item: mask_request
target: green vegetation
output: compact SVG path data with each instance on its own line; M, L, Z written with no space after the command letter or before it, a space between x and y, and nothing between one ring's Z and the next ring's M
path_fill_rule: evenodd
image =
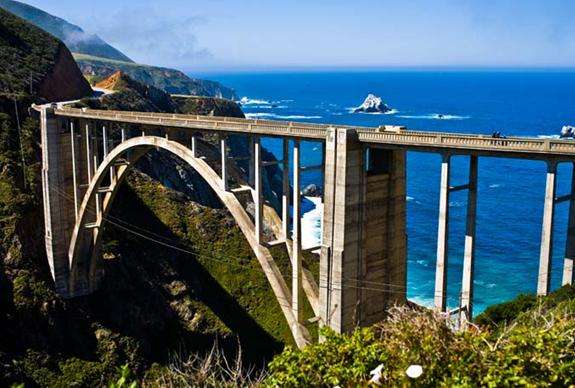
M68 22L58 17L49 14L37 8L17 1L9 0L0 0L0 7L39 27L64 42L71 51L124 61L131 62L129 58L122 53L105 42L97 36L88 34L79 27Z
M16 17L10 13L0 9L0 65L0 92L5 96L6 92L17 93L19 97L30 96L30 89L34 90L55 65L61 45L58 41L48 34Z
M465 332L454 331L446 320L430 311L424 312L401 308L394 309L387 320L370 328L359 329L350 335L339 335L324 330L325 341L300 351L288 348L269 364L270 374L265 383L271 386L343 386L368 385L370 371L383 364L380 383L385 386L414 385L421 386L569 386L575 383L575 348L573 344L575 329L575 290L571 287L566 287L549 298L538 301L528 310L520 312L525 305L523 298L513 302L522 307L511 307L517 313L507 325L502 323L493 329L479 327ZM424 373L416 380L412 380L405 374L409 365L421 365Z

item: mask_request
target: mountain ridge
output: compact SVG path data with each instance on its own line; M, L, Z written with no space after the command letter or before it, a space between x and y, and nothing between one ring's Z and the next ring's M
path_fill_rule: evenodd
M59 17L48 13L40 9L18 1L12 0L0 0L0 7L22 18L48 32L58 38L67 46L70 51L80 53L96 55L102 57L130 62L133 62L130 58L117 49L110 45L98 36L94 34L88 34L82 28Z
M13 0L0 0L0 7L33 24L61 40L73 54L76 61L85 76L97 82L108 77L119 70L128 75L135 80L160 89L171 94L181 94L223 98L233 100L237 98L234 90L214 81L191 78L180 70L136 63L126 55L97 36L86 33L82 28L71 23L62 18L50 14L38 8Z

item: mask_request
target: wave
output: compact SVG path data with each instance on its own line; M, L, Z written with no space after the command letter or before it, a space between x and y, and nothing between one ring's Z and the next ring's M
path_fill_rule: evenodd
M456 201L453 201L449 202L449 207L459 207L463 206L463 203L461 202Z
M541 139L560 139L560 135L538 135L537 137Z
M415 199L413 197L407 196L406 197L406 201L412 201Z
M267 105L256 105L246 104L249 105L244 108L255 109L270 109L268 110L275 109L285 109L289 107L285 105L271 105L273 104Z
M319 119L323 116L313 115L280 115L272 113L260 112L255 113L245 113L246 118L251 119L259 119L257 118L266 119L294 120L307 119Z
M266 100L260 99L251 99L245 96L241 98L239 102L242 105L271 105L272 103Z
M471 118L471 116L455 115L444 114L432 113L434 114L414 115L402 115L396 116L400 118L411 119L417 119L440 120L463 120Z
M358 114L377 115L393 115L398 113L400 112L396 109L392 109L386 112L355 112L355 109L357 109L357 107L349 107L351 108L347 108L347 112L353 114L360 113Z
M303 214L301 221L302 235L302 249L307 249L321 245L322 235L322 227L323 205L322 201L320 197L313 197L305 196L304 199L311 202L310 205L312 208Z
M429 265L426 260L418 260L416 261L418 265L419 264L425 267L428 267Z
M501 184L491 184L490 183L489 188L498 188L502 186Z

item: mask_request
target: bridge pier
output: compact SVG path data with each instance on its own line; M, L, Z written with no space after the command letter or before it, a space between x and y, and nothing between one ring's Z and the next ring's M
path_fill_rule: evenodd
M468 193L467 204L466 232L464 250L463 270L460 309L459 314L459 321L462 328L466 327L468 322L472 320L473 314L473 291L474 287L473 283L475 268L475 245L476 223L477 191L478 169L478 157L471 154L469 164L469 182L467 186Z
M359 141L355 130L329 128L326 139L323 234L320 262L320 300L319 307L321 324L328 326L337 332L349 332L359 325L368 325L384 318L388 307L405 301L406 279L405 192L405 152L400 150L373 149L373 160L380 160L382 166L370 172L366 171L364 148Z
M225 191L229 191L228 168L227 142L227 137L223 134L220 139L221 164L221 169L222 189Z
M571 188L569 203L568 224L565 253L563 269L562 285L572 285L574 280L574 271L573 271L575 256L575 161L572 165L573 169L572 171Z
M550 288L550 280L552 259L553 229L554 213L556 190L557 161L549 160L547 164L546 187L544 205L544 210L541 236L540 257L540 261L538 277L537 295L548 295Z
M298 322L302 322L302 318L301 309L303 305L302 271L301 218L301 200L300 167L300 140L294 140L293 155L293 209L292 226L293 224L292 247L292 308L294 316Z
M290 189L289 174L289 139L285 138L287 139L283 139L283 149L282 172L282 231L285 242L289 239L289 231L290 221L289 208L290 198L289 193Z
M254 216L255 231L256 241L261 245L263 241L263 203L264 199L263 194L262 167L263 169L262 160L262 154L261 139L257 137L253 139L254 171L254 189L255 187L254 203L255 207Z
M439 212L438 229L437 248L436 271L435 281L434 304L437 310L442 311L446 311L446 289L447 279L448 257L448 241L449 219L449 205L450 183L450 175L451 155L445 152L442 156L439 201Z

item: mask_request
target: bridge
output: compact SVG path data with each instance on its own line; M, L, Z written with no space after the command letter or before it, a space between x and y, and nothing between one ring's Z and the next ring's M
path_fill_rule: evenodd
M460 307L454 311L464 327L472 316L478 164L479 158L484 156L540 160L547 164L545 201L542 226L537 294L542 295L549 293L555 203L570 201L569 223L563 271L563 284L572 284L575 253L575 176L572 180L572 193L556 196L557 163L575 163L575 141L526 138L494 138L487 136L415 131L396 126L372 128L188 115L78 109L56 105L39 107L41 119L42 163L46 251L57 292L66 297L85 295L95 291L103 276L100 253L103 231L120 186L132 166L144 155L154 149L161 149L174 154L191 166L210 186L234 218L257 258L275 295L298 346L304 346L312 340L303 322L302 307L307 298L319 323L340 332L347 332L359 325L367 325L383 319L388 307L406 302L406 150L432 152L442 154L434 302L437 311L446 311L449 214L449 197L454 191L467 190L466 230ZM322 245L309 249L319 252L319 279L302 266L301 197L301 140L322 143L323 163L309 168L322 172L324 179ZM281 164L283 186L281 211L277 212L265 199L262 177L269 164ZM462 154L470 159L468 184L457 186L450 185L451 157ZM283 160L270 162L262 160L261 138L278 138L283 140ZM239 157L233 156L229 140L231 136L244 137L250 147L247 172L238 166ZM286 246L291 258L291 275L286 281L275 262L269 248L280 245ZM207 135L218 137L220 151L216 160L208 158L203 138ZM251 214L240 197L247 195L255 206ZM290 146L294 151L290 162Z

